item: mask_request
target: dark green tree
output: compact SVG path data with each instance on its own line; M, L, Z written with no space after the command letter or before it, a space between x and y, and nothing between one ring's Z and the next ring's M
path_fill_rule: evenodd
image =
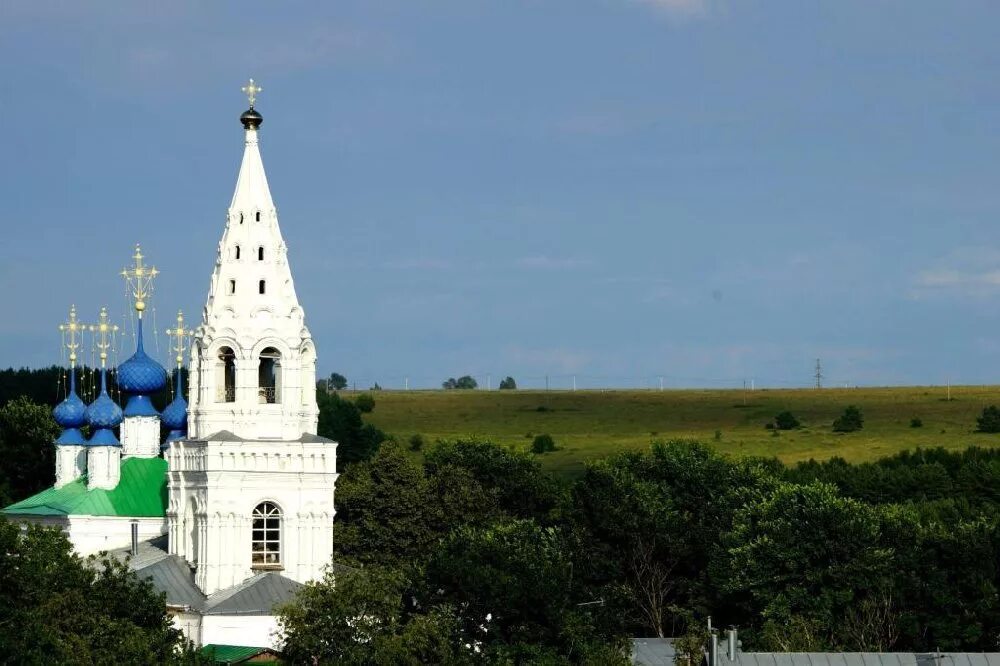
M331 388L338 391L346 388L348 384L348 381L346 377L340 373L334 372L329 377L328 383Z
M327 574L323 580L307 584L299 592L294 600L279 610L279 621L287 638L282 654L289 663L321 663L354 665L383 664L418 665L427 664L472 664L474 651L466 646L459 619L451 608L444 606L425 608L415 605L409 581L399 570L371 567L351 573Z
M457 529L437 550L427 567L427 590L442 590L441 599L458 610L466 635L482 644L488 662L512 658L518 663L536 663L539 658L552 659L541 663L585 663L592 659L597 663L626 663L624 642L609 630L598 605L594 611L578 604L592 600L588 590L580 586L573 573L571 544L559 529L542 527L530 520L514 520L482 528L464 527Z
M833 421L833 431L843 433L854 432L863 428L863 416L861 410L857 406L851 405L846 407L842 415Z
M317 402L319 407L318 434L338 442L337 455L338 469L342 469L349 463L371 459L386 438L385 434L374 426L363 422L360 409L354 402L341 398L337 393L329 394L320 390L317 394Z
M362 393L356 397L354 401L355 405L361 413L371 413L375 407L375 400L371 393Z
M776 415L774 419L774 426L779 430L792 430L800 427L800 422L791 412L786 410Z
M986 433L1000 433L1000 408L994 405L991 405L984 408L980 417L977 418L977 432Z
M731 531L724 538L724 549L714 570L729 598L729 606L745 610L744 619L766 639L760 646L774 650L795 649L803 646L787 642L802 639L808 634L824 650L853 648L842 632L851 612L867 599L878 599L889 592L892 569L892 551L882 543L879 517L875 509L861 502L839 496L833 486L819 483L807 485L782 484L769 496L738 511ZM808 628L808 632L796 631L797 638L786 631L789 627Z
M537 454L547 453L556 450L555 442L551 435L547 434L539 434L533 439L532 446L532 451Z
M474 378L468 375L464 375L457 379L453 378L448 379L442 383L442 388L449 390L460 389L466 390L477 389L478 384Z
M156 592L148 581L141 580L122 563L111 560L83 560L72 552L69 542L60 530L32 525L24 527L0 518L0 652L6 662L30 664L196 663L199 659L166 614L164 596Z
M54 441L59 435L60 429L53 419L50 407L34 403L23 395L0 407L0 449L3 453L0 469L0 507L23 499L52 485L54 481Z
M516 383L513 377L508 376L501 380L499 387L500 390L514 390L517 388Z

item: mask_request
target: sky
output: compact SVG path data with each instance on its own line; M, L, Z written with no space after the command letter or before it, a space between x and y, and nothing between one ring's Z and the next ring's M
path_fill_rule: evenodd
M428 387L467 373L486 386L509 374L523 387L668 387L808 387L820 358L825 385L991 384L1000 382L1000 44L1000 2L906 0L340 0L336 2L91 3L5 0L0 6L0 368L61 363L59 330L71 303L92 321L103 304L119 319L126 310L120 273L137 241L161 272L153 301L160 334L179 309L199 320L242 153L242 86L250 75L260 83L261 148L300 300L317 347L319 375L340 372L359 387ZM167 364L166 338L150 345Z

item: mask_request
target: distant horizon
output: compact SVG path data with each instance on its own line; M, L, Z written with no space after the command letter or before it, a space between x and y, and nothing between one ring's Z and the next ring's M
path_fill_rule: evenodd
M122 317L121 271L137 241L161 273L152 302L162 330L182 308L189 324L198 324L242 151L241 114L248 102L239 89L252 75L263 88L255 107L262 113L261 147L298 295L316 344L320 377L335 370L360 381L433 386L439 367L469 373L496 368L516 378L590 377L614 385L658 381L689 386L738 388L743 380L806 387L818 357L831 384L902 386L1000 383L1000 156L1000 43L995 37L1000 5L979 0L968 3L738 3L731 0L550 0L544 3L373 3L351 0L290 13L285 7L182 3L160 6L47 4L16 0L0 5L0 99L9 145L0 166L4 253L0 281L6 315L0 325L0 366L60 364L58 325L73 303L87 322L106 304Z

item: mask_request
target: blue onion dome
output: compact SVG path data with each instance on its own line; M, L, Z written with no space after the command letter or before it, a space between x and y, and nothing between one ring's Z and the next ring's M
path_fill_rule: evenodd
M188 405L183 396L183 390L182 373L180 368L178 368L175 398L163 411L161 417L161 423L170 430L165 442L183 440L186 436L188 409Z
M119 388L131 396L126 406L125 416L154 416L159 415L148 396L161 390L166 386L166 371L162 366L144 352L142 332L142 318L138 320L137 339L137 349L134 355L117 367L117 379Z
M101 391L97 399L86 408L86 419L93 431L89 445L100 445L121 446L113 431L123 421L123 413L121 409L108 395L106 385L106 371L102 370L101 375Z
M79 428L87 423L86 418L86 405L79 397L76 391L76 377L75 368L71 368L70 381L70 391L68 396L54 408L53 415L56 422L62 427L63 431L55 443L66 445L81 445L86 442Z

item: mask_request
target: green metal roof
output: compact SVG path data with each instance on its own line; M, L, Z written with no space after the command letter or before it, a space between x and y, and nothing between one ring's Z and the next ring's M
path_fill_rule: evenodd
M237 646L231 645L209 644L202 647L202 654L217 663L230 664L238 664L248 659L262 655L267 655L277 657L274 651L267 648L259 647Z
M143 517L164 517L167 505L167 484L166 480L167 462L160 458L138 458L130 457L122 460L119 484L112 490L88 490L86 475L60 488L51 488L0 510L0 512L9 515L61 516L83 515L96 516Z

